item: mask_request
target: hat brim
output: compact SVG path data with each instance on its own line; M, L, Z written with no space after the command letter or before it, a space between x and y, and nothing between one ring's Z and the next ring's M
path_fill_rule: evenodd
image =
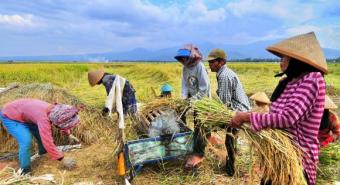
M281 49L277 47L273 47L271 46L266 48L267 51L281 58L284 56L288 56L289 57L294 58L311 66L315 68L320 70L321 71L326 74L328 73L328 69L326 69L318 65L312 61L309 60L309 59L299 55L297 55L292 52L286 51Z
M177 54L174 58L177 60L181 59L182 58L189 58L191 55L191 51L186 49L181 49L179 50L178 50Z
M207 62L218 59L218 57L213 57L209 56L206 58L206 61L209 61Z
M175 56L174 58L179 61L184 58L189 58L189 56Z

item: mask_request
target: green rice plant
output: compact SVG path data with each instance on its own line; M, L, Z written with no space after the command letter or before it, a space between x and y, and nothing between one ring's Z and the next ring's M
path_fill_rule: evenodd
M340 167L339 169L340 163L340 141L338 141L334 143L330 143L327 147L323 147L320 149L319 162L318 175L318 179L323 179L318 183L324 183L324 181L340 181Z

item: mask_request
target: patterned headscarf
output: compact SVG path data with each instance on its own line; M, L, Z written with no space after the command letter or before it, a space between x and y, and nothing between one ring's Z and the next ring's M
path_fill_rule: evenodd
M183 45L185 46L178 51L185 50L191 51L190 52L190 56L188 56L189 58L189 60L184 63L183 64L180 60L180 62L187 67L191 67L195 66L202 60L203 56L201 52L199 51L198 47L192 44L185 44L187 45ZM177 55L175 58L178 60L181 56Z
M70 105L62 104L56 104L52 109L49 115L49 118L52 123L52 124L56 125L59 129L64 130L68 130L76 126L80 122L79 119L78 115L77 115L79 110L77 108Z

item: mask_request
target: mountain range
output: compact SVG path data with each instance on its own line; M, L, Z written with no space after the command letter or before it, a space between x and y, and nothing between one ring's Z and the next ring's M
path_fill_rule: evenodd
M0 60L5 61L11 60L20 61L90 61L96 62L103 61L174 61L174 56L176 55L176 51L181 47L179 46L177 47L172 47L153 50L142 48L136 48L129 51L117 52L94 53L75 55L62 55L40 56L10 56L0 57ZM215 44L207 42L203 43L198 43L198 46L204 56L208 55L209 51L215 48L220 48L225 50L229 59L242 59L251 58L272 59L276 58L275 56L265 50L266 47L272 44L277 42L277 40L273 40L271 41L262 41L249 44L242 45L220 44ZM323 48L326 59L340 58L340 50L331 49L327 48Z

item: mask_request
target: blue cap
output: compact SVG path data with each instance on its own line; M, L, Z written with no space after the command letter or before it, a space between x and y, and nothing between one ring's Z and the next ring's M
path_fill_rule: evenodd
M164 84L161 88L161 92L171 92L172 90L172 86L169 84L168 83Z
M174 58L178 60L179 58L184 57L190 57L191 53L191 51L186 49L179 49L177 52L177 54Z

